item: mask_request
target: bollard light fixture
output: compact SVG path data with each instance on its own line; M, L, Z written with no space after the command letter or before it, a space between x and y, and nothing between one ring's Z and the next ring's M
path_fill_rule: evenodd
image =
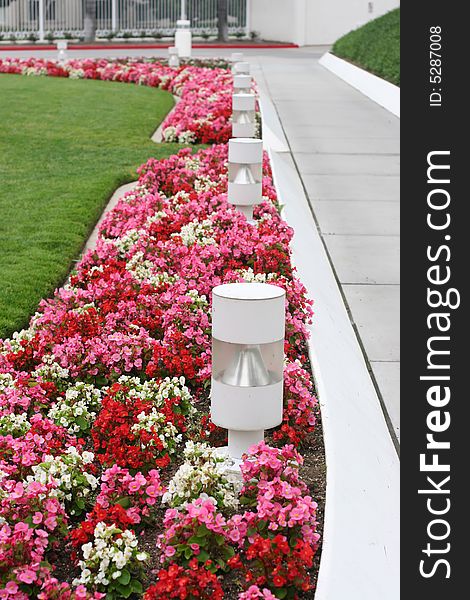
M234 93L250 93L252 86L252 79L250 75L240 74L235 74L233 78L233 89Z
M256 98L253 94L245 93L240 93L232 95L232 136L235 138L251 138L255 136L256 132L256 115L255 111L256 107Z
M236 64L243 61L243 53L239 52L235 52L231 54L231 60L230 58L232 65L232 73L236 74Z
M57 44L58 56L58 60L60 63L64 63L67 59L67 52L68 44L66 40L58 40L56 46Z
M236 62L233 67L234 73L236 74L240 74L249 75L250 73L250 64L249 62L239 61L241 62Z
M283 375L285 320L285 290L272 284L244 282L219 285L212 289L212 359L211 418L215 424L228 430L228 446L226 450L230 457L238 461L252 445L264 440L264 430L277 426L282 422L283 410Z
M185 19L181 19L177 21L177 26L175 34L175 46L178 48L179 56L183 58L190 58L192 51L192 38L190 26L190 21Z
M168 60L168 64L170 67L174 67L176 68L180 66L179 55L178 48L175 46L170 46L168 49L169 58Z
M263 144L262 140L250 138L233 138L229 140L228 161L228 201L244 214L249 222L253 222L253 206L262 202L262 174Z

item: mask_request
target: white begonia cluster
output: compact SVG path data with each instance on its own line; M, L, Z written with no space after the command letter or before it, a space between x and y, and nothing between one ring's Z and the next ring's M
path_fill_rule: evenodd
M39 376L44 380L51 381L57 383L61 381L69 378L69 370L63 367L55 361L55 357L49 354L43 356L42 360L42 364L37 367L34 372L35 376Z
M29 76L43 76L47 75L47 68L45 67L40 68L34 67L26 67L22 68L22 75Z
M201 246L211 245L216 243L215 239L213 236L214 226L211 220L207 219L201 221L195 220L183 226L178 234L172 234L173 236L177 235L181 237L183 244L188 247L197 244Z
M276 273L254 273L253 269L251 267L241 270L239 270L245 282L253 282L264 283L275 280L278 277Z
M66 390L65 397L58 400L49 411L47 416L57 425L63 426L72 434L77 434L80 432L87 432L90 428L96 417L101 405L101 391L92 385L82 382L77 382Z
M190 296L192 301L191 306L192 309L201 309L199 308L205 309L208 305L208 301L206 295L202 294L200 295L198 291L194 289L187 291L187 295Z
M133 571L136 567L140 570L143 563L149 559L149 554L138 551L138 542L134 533L129 530L122 531L113 525L108 526L103 522L99 522L96 526L94 532L94 540L82 546L83 559L79 561L79 567L81 571L80 577L73 581L73 586L84 585L89 588L93 586L109 586L112 581L121 577L123 569L127 568L128 571Z
M162 136L164 141L167 142L177 142L178 140L177 130L176 127L172 126L167 126L162 132Z
M191 404L192 397L188 388L185 384L185 379L183 376L171 378L167 377L161 381L152 379L142 382L139 378L123 375L118 379L118 383L129 388L128 397L135 397L143 400L147 399L152 401L156 408L163 406L166 399L179 397L183 403Z
M19 437L27 433L31 427L31 424L29 422L25 413L19 414L10 413L2 416L0 416L0 435L3 436L10 435L14 438ZM1 380L0 382L0 392L1 390Z
M11 374L7 373L0 373L0 392L2 392L9 388L14 388L15 386L15 380Z
M148 190L145 185L139 184L134 187L131 191L127 192L124 196L120 201L128 203L134 202L137 199L147 194Z
M218 187L219 183L218 181L213 180L206 176L199 176L194 183L194 188L197 193L202 193L215 188Z
M191 171L197 172L200 168L201 166L201 162L198 156L191 156L186 159L185 164L185 168Z
M172 423L167 421L167 416L159 412L156 408L152 408L151 412L147 414L144 411L137 415L138 422L133 425L131 429L133 433L136 433L143 430L150 432L152 430L157 433L164 449L170 454L174 453L177 445L181 443L182 439L182 435L178 431L176 427ZM154 441L152 439L148 445L154 445Z
M161 285L162 283L169 284L175 283L179 278L178 276L170 274L164 271L159 271L155 264L148 260L144 260L144 252L140 251L135 253L129 261L127 261L126 270L130 272L136 280L140 283L145 281L152 285L157 286Z
M70 79L83 79L85 75L85 71L82 69L72 68L68 68L69 76Z
M28 484L34 481L39 482L44 485L55 482L56 488L49 491L49 496L54 496L64 505L66 510L72 515L80 514L85 508L89 495L99 486L99 480L86 470L86 466L92 463L94 459L94 454L85 450L81 455L74 446L70 446L63 455L55 457L48 455L42 463L32 466L33 475L28 476L26 480Z
M144 229L132 229L127 231L123 236L114 240L114 244L117 249L123 258L131 248L140 240L142 236L147 236L148 232Z
M181 132L178 136L178 142L182 144L191 144L196 142L196 136L194 132L190 130L188 130Z
M237 510L239 503L238 497L243 483L236 475L231 473L228 469L234 462L228 457L218 453L216 449L205 443L196 443L187 441L184 451L185 461L180 467L170 482L167 490L161 501L172 507L177 507L193 501L202 495L209 497L216 503L219 509Z
M31 320L30 326L29 328L14 332L11 339L5 340L4 346L5 350L1 353L5 354L9 352L16 353L22 349L21 341L26 341L28 342L32 340L35 334L34 319L38 314L37 312Z

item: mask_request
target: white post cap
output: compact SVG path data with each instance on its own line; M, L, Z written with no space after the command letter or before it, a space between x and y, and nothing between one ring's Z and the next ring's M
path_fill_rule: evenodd
M233 138L229 140L228 160L232 163L245 164L257 164L262 163L263 157L263 141L258 139L246 138Z
M249 283L245 282L225 284L214 287L212 291L212 334L215 339L231 343L248 344L260 344L276 342L284 338L285 332L285 290L277 286L263 283Z
M246 74L246 75L250 74L250 63L248 62L237 62L234 66L235 72L238 74Z
M240 74L235 74L233 80L233 84L234 88L239 89L251 89L252 83L252 79L250 75Z
M66 50L68 46L67 40L58 40L57 43L57 49L60 50Z
M184 29L189 29L190 27L190 21L188 20L183 20L181 19L176 21L177 28Z
M238 93L233 95L232 100L232 106L233 110L242 111L255 111L256 99L253 94L243 93Z

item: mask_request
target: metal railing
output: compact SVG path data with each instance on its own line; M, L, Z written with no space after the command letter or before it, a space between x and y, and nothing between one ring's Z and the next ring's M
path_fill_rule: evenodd
M84 23L84 0L0 0L0 34L4 39L13 36L19 39L38 37L41 41L53 36L58 37L64 34L70 34L74 37L83 35ZM97 37L123 33L128 37L173 35L177 21L181 16L181 0L96 0ZM193 32L197 34L212 35L217 32L217 0L186 0L186 16L190 19ZM229 34L248 35L247 5L250 0L229 0Z

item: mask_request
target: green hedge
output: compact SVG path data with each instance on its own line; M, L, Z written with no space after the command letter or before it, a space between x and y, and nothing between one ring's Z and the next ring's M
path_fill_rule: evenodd
M396 9L347 34L335 42L332 51L334 55L349 61L364 69L397 85L400 85L400 9Z

